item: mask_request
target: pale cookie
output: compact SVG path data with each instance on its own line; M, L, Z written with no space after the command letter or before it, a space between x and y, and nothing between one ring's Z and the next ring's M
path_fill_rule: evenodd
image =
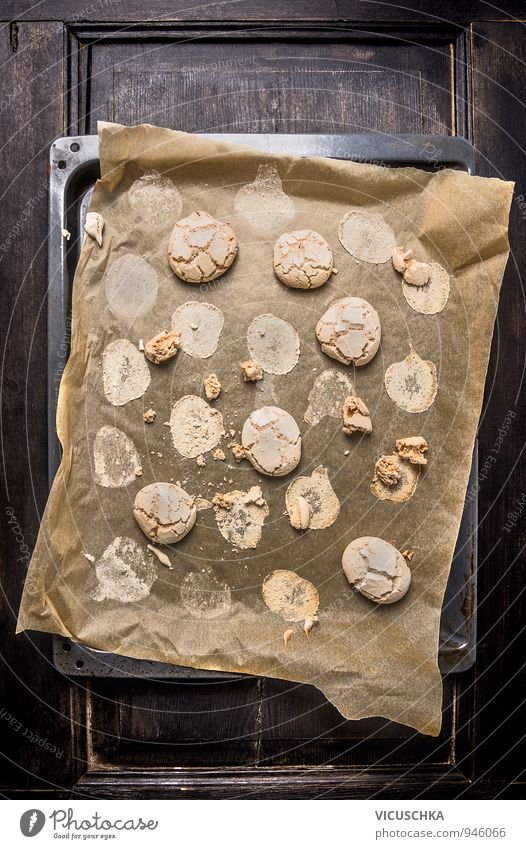
M170 427L174 446L179 453L186 458L193 459L197 458L216 447L224 434L223 419L219 410L211 407L204 399L194 395L185 395L174 404L170 419ZM204 457L201 464L204 465Z
M265 577L262 588L263 600L269 609L282 617L285 621L292 622L302 621L315 616L319 607L319 595L315 586L309 581L300 577L297 573L287 570L276 570Z
M115 406L122 406L132 400L142 397L149 385L151 380L149 369L142 355L128 339L117 339L107 345L103 352L102 361L103 383L104 393L108 401Z
M321 346L322 351L329 356L347 365L354 363L357 367L369 363L375 355L379 347L381 338L381 328L379 316L375 309L366 301L360 298L352 297L346 297L335 302L324 314L316 325L316 335Z
M241 362L240 365L244 382L256 382L262 380L264 377L264 370L260 363L253 360L246 360L248 361Z
M164 482L156 482L145 487L138 492L135 498L133 512L134 518L143 532L151 541L168 545L180 541L192 528L196 519L195 499L178 485Z
M397 246L394 250L392 256L393 268L402 274L406 283L414 287L421 287L428 283L431 272L431 265L428 263L423 263L414 259L412 249L406 250L402 246Z
M216 400L219 396L221 392L222 387L217 375L217 374L211 372L203 381L203 385L206 396L208 400Z
M375 213L358 210L352 210L343 217L339 226L339 240L346 251L356 258L369 263L382 264L390 259L396 244L394 234L391 228L382 217Z
M308 510L308 527L313 530L328 528L335 522L340 510L340 502L333 489L330 482L327 469L319 465L310 476L301 476L293 480L287 489L285 499L286 507L292 526L303 528L303 523L307 513L302 502L306 502Z
M431 263L430 268L429 278L427 283L418 287L403 282L402 287L403 294L407 302L412 309L420 313L427 315L433 315L442 311L446 305L448 301L450 293L450 280L448 272L443 267L436 263Z
M421 436L416 436L412 437L407 437L396 440L396 451L402 459L406 460L415 465L422 466L427 464L427 458L423 455L428 449L428 442Z
M379 604L391 604L401 599L408 591L411 581L411 572L404 557L394 546L379 538L366 536L354 540L346 548L342 557L342 567L348 581L365 597Z
M237 238L229 225L217 220L203 210L197 210L189 216L176 222L169 240L168 256L171 267L177 276L189 283L201 283L210 281L224 274L232 264L238 252Z
M264 406L252 412L244 424L241 437L243 447L247 457L255 468L262 473L271 476L283 476L292 471L299 463L301 456L301 436L297 423L289 413L279 407L271 406Z
M372 433L372 424L368 408L363 401L358 396L350 395L345 398L343 405L343 425L342 429L345 434L350 435L356 432Z
M397 454L381 456L375 465L375 473L371 487L371 492L380 500L388 500L398 503L405 502L413 496L420 476L420 467L403 459Z
M93 239L95 240L100 247L102 247L103 239L103 230L105 225L104 218L98 212L88 212L86 216L84 227L85 232Z
M437 392L436 366L433 362L422 360L412 348L409 355L402 361L393 364L385 371L384 382L387 393L397 406L411 413L418 413L426 411L434 402Z
M329 244L320 234L312 230L299 230L291 233L285 233L281 235L274 245L274 270L279 280L285 285L291 288L307 289L318 288L328 280L331 274L333 266L333 256Z
M254 318L247 331L247 345L252 359L260 364L265 372L272 374L281 375L287 374L297 365L300 354L300 341L298 333L290 323L272 314L262 314Z
M175 357L181 346L181 340L179 331L164 331L145 343L144 348L144 353L147 359L156 364L159 364Z
M264 522L269 513L268 505L259 486L253 486L247 492L236 490L226 493L218 493L213 500L215 518L221 535L230 543L239 549L252 549L256 547L261 537Z

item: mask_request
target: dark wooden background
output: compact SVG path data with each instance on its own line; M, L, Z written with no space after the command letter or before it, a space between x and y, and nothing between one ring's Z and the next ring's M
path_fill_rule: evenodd
M526 486L521 460L523 441L524 294L521 276L526 257L525 62L525 3L500 1L500 9L478 0L398 0L392 5L365 0L242 1L199 6L195 12L180 11L192 4L154 0L45 0L36 5L0 1L0 142L2 151L0 237L2 385L2 546L0 736L3 762L0 792L6 796L209 797L235 798L520 796L524 765L524 516L509 520L526 505ZM480 464L490 455L508 410L516 413L485 479L479 481L479 636L476 668L445 680L444 731L436 741L382 720L345 722L314 688L252 678L220 683L64 679L51 665L49 636L13 633L26 566L46 500L46 309L47 155L50 142L58 135L95 132L98 118L128 123L148 121L189 131L244 132L409 132L464 135L477 146L477 173L517 181L511 219L512 254L506 271L480 430Z

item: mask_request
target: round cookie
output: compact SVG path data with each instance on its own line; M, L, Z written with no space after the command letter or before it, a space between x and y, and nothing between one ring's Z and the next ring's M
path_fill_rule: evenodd
M135 497L133 512L134 518L143 532L150 540L163 544L172 544L181 540L192 528L196 519L196 509L193 497L176 484L161 482L156 482L142 488Z
M274 270L279 280L285 285L291 288L306 289L318 288L328 280L332 272L333 266L333 257L331 249L326 240L318 232L311 230L300 230L289 233L284 233L279 237L274 246Z
M411 581L411 573L404 557L394 546L380 538L367 536L353 540L345 549L342 558L342 564L343 570L348 580L362 595L379 604L391 604L402 598L408 591Z
M353 363L357 366L362 366L371 361L379 348L381 337L381 326L378 314L374 308L366 301L361 298L353 297L345 297L333 303L316 324L316 335L321 346L322 351L329 356L347 365Z
M301 435L295 419L286 411L276 406L264 406L252 412L245 422L242 430L241 441L247 457L255 468L261 473L272 476L283 476L292 471L299 463L301 456Z
M229 225L214 218L203 210L197 210L187 217L176 222L170 237L168 249L168 256L171 267L177 276L189 283L201 283L210 281L224 274L234 261L238 251L237 239L233 230Z

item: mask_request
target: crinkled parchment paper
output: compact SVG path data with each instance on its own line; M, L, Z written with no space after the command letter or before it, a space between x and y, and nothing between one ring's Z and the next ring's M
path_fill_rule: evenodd
M508 253L507 226L512 184L453 171L429 172L271 154L146 125L130 128L103 123L100 128L101 176L89 207L105 216L103 248L86 236L74 281L72 350L61 384L57 422L64 457L52 488L24 590L18 628L55 632L101 650L200 668L250 673L315 684L348 719L378 714L435 736L440 730L442 689L437 660L441 606L462 513L501 282ZM190 494L212 499L212 494L260 486L269 508L257 547L239 550L219 533L213 509L199 510L195 528L168 552L174 569L167 569L146 549L147 541L132 518L133 499L140 488L156 480L181 481ZM219 306L225 319L217 350L208 360L181 353L163 366L147 364L152 379L143 397L113 407L104 396L101 363L105 346L124 337L135 345L170 327L173 311L188 300ZM338 225L344 214L354 208L377 213L393 228L397 244L413 248L417 259L440 263L451 275L451 294L445 309L435 316L414 312L404 297L401 278L389 262L377 265L354 259L338 242ZM231 224L239 239L239 254L228 273L209 284L191 286L175 277L168 264L167 245L174 220L200 208ZM250 412L265 403L281 406L294 416L303 434L303 459L292 475L275 479L259 475L247 462L236 463L228 446ZM369 534L413 550L411 591L393 606L376 606L349 588L341 568L341 554L350 540ZM352 370L323 355L313 332L318 319L337 298L352 295L369 300L382 321L382 344L371 364ZM176 453L168 426L172 407L185 394L203 395L202 381L211 371L218 374L224 390L213 406L223 414L225 462L206 454L204 467ZM309 291L287 289L273 276L273 241L285 230L312 228L321 233L332 247L337 271L323 287ZM267 375L260 383L244 384L238 362L248 358L246 332L254 317L268 312L288 321L301 337L300 363L288 374ZM373 434L344 436L340 421L327 415L314 425L303 420L314 379L328 368L350 376L372 415ZM428 461L413 497L403 504L379 500L369 491L376 458L393 452L396 438L422 434L429 443ZM282 633L291 626L266 607L261 592L263 578L274 569L292 569L315 584L320 596L319 620L307 639L299 622L286 648ZM309 474L323 464L342 506L336 521L330 528L298 532L291 527L285 512L285 490L294 476ZM411 348L437 366L438 394L429 411L415 415L399 409L384 391L384 370L405 358ZM135 445L144 474L118 489L97 484L92 446L102 426L119 428ZM150 264L155 275L143 267L139 282L126 259L120 294L107 284L106 271L127 253ZM116 538L129 538L128 555L146 563L141 580L115 566ZM142 413L150 407L158 412L153 424L144 424ZM139 295L125 287L151 287Z

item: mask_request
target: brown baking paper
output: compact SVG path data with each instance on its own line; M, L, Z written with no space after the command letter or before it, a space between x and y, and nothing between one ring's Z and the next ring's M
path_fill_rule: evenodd
M104 123L99 127L101 172L90 206L105 218L103 247L86 236L74 280L71 354L61 384L56 424L64 455L49 498L25 586L17 628L54 632L97 649L203 669L249 673L316 685L347 719L379 715L436 736L440 731L442 688L437 662L441 606L462 514L501 281L508 253L507 224L513 184L449 170L430 172L270 154L147 125L128 128ZM169 550L172 571L157 561L131 514L136 491L155 480L180 481L195 497L260 485L271 510L256 549L237 550L219 534L213 509L201 510L191 534ZM101 359L106 344L123 337L136 345L171 325L172 312L186 301L206 301L222 309L225 321L218 348L210 359L195 359L182 352L163 366L148 364L152 380L144 397L114 408L103 393ZM355 260L338 242L338 223L354 207L379 213L392 227L398 244L413 248L418 259L441 263L451 274L451 294L445 309L434 317L414 312L403 297L401 278L389 262L377 265ZM230 223L239 239L239 254L228 273L209 284L193 285L176 278L167 261L167 244L175 218L198 208ZM227 444L254 408L270 403L287 409L301 426L303 445L300 467L283 479L259 475L247 461L236 463ZM341 555L348 542L365 535L379 536L413 552L411 588L405 598L392 606L377 606L351 589L341 569ZM323 355L314 333L316 322L331 303L346 295L365 297L378 310L382 324L382 346L370 364L353 370ZM203 395L201 380L213 371L219 376L224 390L214 405L225 417L224 462L206 454L204 467L177 454L167 426L173 404L184 394ZM279 283L272 270L273 244L280 232L312 227L330 242L338 271L323 287L310 291L292 290ZM259 384L242 383L239 361L247 359L246 331L254 316L268 312L290 321L301 337L300 363L287 376L269 375ZM372 435L344 436L340 421L327 416L314 426L303 421L314 379L327 368L351 375L374 420ZM95 565L116 537L128 537L137 542L156 575L148 595L137 603L99 597ZM376 458L393 452L396 438L422 434L429 443L428 461L413 497L403 504L377 500L370 488ZM119 318L107 307L104 272L126 252L145 259L156 271L159 291L150 311L132 321ZM342 508L335 523L325 530L295 531L285 514L285 490L294 476L309 474L320 464L326 467ZM319 620L307 638L300 623L288 624L265 606L261 590L263 578L274 569L292 569L315 584L320 594ZM398 408L385 392L383 377L388 366L405 358L411 348L438 367L438 396L427 412L413 415ZM94 482L93 442L102 425L118 426L135 443L144 474L123 488L106 488ZM180 192L182 205L148 199L140 207L129 202L134 181L154 171L171 180ZM261 178L248 220L234 210L235 193L257 177ZM154 424L143 423L143 412L151 407L158 412ZM295 207L279 191L275 169ZM295 631L285 648L282 633L290 627Z

